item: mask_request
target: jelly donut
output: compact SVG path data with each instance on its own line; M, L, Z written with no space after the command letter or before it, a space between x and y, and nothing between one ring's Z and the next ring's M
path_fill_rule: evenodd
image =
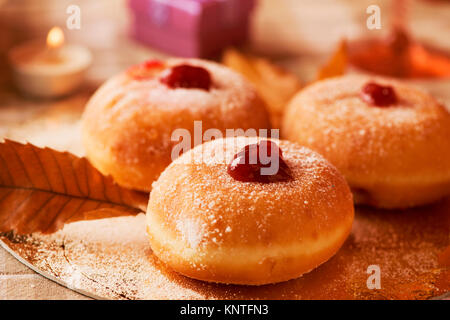
M450 194L450 112L428 94L406 84L388 78L353 75L324 80L311 85L297 94L289 104L283 121L282 132L283 138L300 143L320 153L338 168L347 180L354 194L355 202L383 208L403 208L421 205L432 202Z
M284 281L298 277L328 260L338 251L350 232L354 216L353 199L346 181L334 166L317 153L291 142L258 138L237 137L215 140L196 147L172 162L153 185L146 216L147 222L147 231L154 254L176 271L186 276L204 281L231 284L260 285ZM278 150L279 167L270 179L262 175L260 159L249 165L247 155L269 143Z
M185 129L192 134L190 147L194 145L194 121L201 121L201 134L210 128L215 128L225 135L227 129L266 129L270 128L269 118L263 103L252 86L244 78L227 68L215 63L192 59L173 59L165 61L151 60L143 64L132 67L128 70L112 78L100 87L87 104L82 119L82 128L83 142L88 159L104 174L109 174L122 186L149 192L152 183L172 160L171 150L180 141L172 141L171 137L175 129Z

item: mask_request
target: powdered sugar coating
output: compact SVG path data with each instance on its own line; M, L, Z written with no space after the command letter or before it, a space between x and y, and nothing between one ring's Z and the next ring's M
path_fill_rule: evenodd
M153 185L147 213L147 226L154 251L164 261L168 263L181 259L187 268L201 273L222 274L220 262L232 251L236 257L253 248L253 253L246 257L248 270L241 272L242 277L255 265L261 264L261 270L254 267L254 274L263 273L264 268L271 269L260 282L284 279L277 272L283 269L284 259L293 253L295 259L304 254L304 264L293 272L286 272L283 276L288 279L308 271L333 255L349 232L353 218L353 201L348 186L339 172L322 157L308 149L286 141L274 140L282 150L283 156L292 173L292 180L272 183L242 182L233 179L227 172L227 166L235 154L248 144L256 143L263 138L250 138L241 137L216 140L196 147L173 162ZM214 281L236 283L231 270L227 279L208 279ZM239 266L233 270L239 274Z
M282 137L298 142L322 154L344 174L351 187L367 189L370 194L374 185L399 185L406 190L406 186L434 188L436 184L443 184L441 189L447 189L450 193L450 113L432 97L423 91L398 81L386 78L352 75L322 81L305 88L291 101L286 113L282 129ZM360 90L369 81L393 87L398 98L398 103L382 108L367 104L360 97ZM426 194L429 190L415 192L420 205L420 193ZM409 205L408 201L414 201L408 198L403 201L403 205ZM374 190L375 198L379 190ZM443 195L434 194L438 197Z
M285 182L271 183L245 183L234 180L227 172L226 167L236 153L246 145L258 142L259 138L241 138L235 139L231 138L204 144L195 148L191 153L186 153L171 164L167 170L153 186L150 205L165 213L164 223L168 225L175 221L178 231L183 238L191 239L190 233L202 241L187 241L199 245L209 244L214 237L219 242L226 241L229 233L239 233L241 243L265 241L289 241L289 227L295 228L297 232L303 229L306 221L302 221L300 212L308 211L316 227L316 232L332 226L340 217L328 217L336 213L337 202L345 198L346 185L337 171L322 157L316 153L292 143L276 140L283 152L283 156L292 172L293 179ZM282 220L289 225L283 234L269 235L271 226L282 224ZM250 231L242 222L250 220L256 238L247 237ZM192 162L193 159L198 159L203 154L203 163ZM321 208L322 212L315 212L314 206ZM197 229L192 233L194 224ZM196 212L190 217L191 212ZM343 192L338 188L344 188Z
M171 59L165 62L166 69L174 65L185 64L200 66L208 70L212 78L211 90L177 88L173 90L160 82L159 78L165 69L155 73L151 78L135 79L127 72L117 75L105 83L94 95L89 102L83 115L83 140L89 159L104 173L111 174L117 182L128 187L149 191L152 183L171 161L171 150L178 142L171 139L174 130L182 128L188 130L193 136L194 128L194 121L202 121L203 132L210 128L215 128L224 133L226 129L241 128L245 130L250 128L259 129L270 129L270 123L264 104L257 95L255 89L241 76L225 67L215 63L192 59Z

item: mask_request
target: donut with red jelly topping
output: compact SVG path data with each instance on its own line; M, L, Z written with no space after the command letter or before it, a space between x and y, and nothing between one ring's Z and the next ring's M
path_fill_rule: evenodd
M182 155L167 167L153 186L147 211L147 231L153 253L174 270L186 276L204 281L231 284L258 285L280 282L299 277L331 258L341 247L351 230L354 214L352 194L345 180L335 167L317 153L291 142L258 138L237 137L216 140L202 144ZM251 170L241 170L238 175L231 174L229 169L237 158L240 165L253 161ZM284 163L285 168L263 173L258 170L267 169L268 163ZM275 176L270 181L263 177L266 173ZM261 154L252 158L254 150Z
M382 107L394 105L398 101L394 90L391 86L384 86L379 84L375 82L369 82L361 88L361 99L374 106Z
M388 78L359 75L348 75L314 83L297 94L287 107L282 127L282 137L299 143L320 153L338 168L346 178L353 192L356 203L366 204L383 208L405 208L431 203L450 194L450 111L430 95L406 83Z
M175 66L168 69L165 73L160 79L161 82L165 84L169 87L173 89L180 88L191 88L202 89L208 91L210 90L212 80L210 74L207 70L202 67L193 66L188 64L181 64Z
M110 175L122 186L149 192L152 183L172 160L172 148L181 141L172 141L172 135L176 129L186 129L191 136L191 147L203 137L194 138L194 121L201 121L201 135L209 129L218 129L225 137L227 129L241 129L245 131L249 129L270 129L269 118L264 104L251 84L241 76L229 69L216 63L193 59L171 59L166 61L154 59L132 67L109 80L99 88L87 104L82 119L83 143L89 160L104 174Z

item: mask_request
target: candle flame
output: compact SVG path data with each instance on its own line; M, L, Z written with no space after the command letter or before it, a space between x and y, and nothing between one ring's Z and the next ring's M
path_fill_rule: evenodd
M64 34L61 28L54 26L49 32L47 36L47 46L50 48L58 48L62 46L64 42Z

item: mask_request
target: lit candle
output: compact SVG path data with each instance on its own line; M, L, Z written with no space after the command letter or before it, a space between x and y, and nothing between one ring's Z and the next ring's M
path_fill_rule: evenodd
M47 51L46 55L49 61L53 60L53 62L60 62L61 58L60 48L64 45L64 34L60 27L53 27L48 33L46 42L47 44Z
M9 59L12 67L15 84L21 91L29 95L38 97L51 98L63 96L73 92L81 85L84 79L85 72L90 65L92 60L91 52L86 48L81 46L68 44L64 44L64 34L60 27L54 27L48 32L46 44L41 42L33 41L25 43L14 48L9 53Z

